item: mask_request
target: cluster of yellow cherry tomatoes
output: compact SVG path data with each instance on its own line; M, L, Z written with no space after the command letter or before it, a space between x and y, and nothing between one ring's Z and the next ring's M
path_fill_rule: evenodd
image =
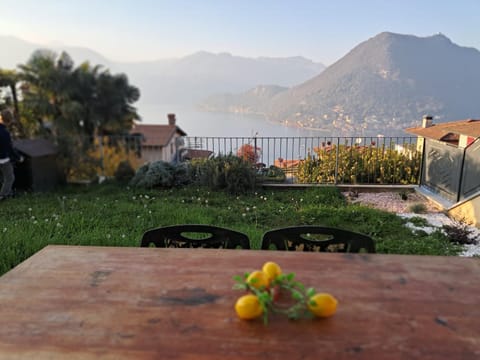
M241 319L248 320L255 319L263 315L271 303L273 304L277 299L281 289L285 277L281 277L283 271L277 263L269 261L264 264L261 270L254 271L245 277L245 289L253 290L248 294L244 295L237 299L235 306L236 315ZM314 293L314 289L309 289L309 291L305 291L303 295L299 295L301 300L297 300L297 308L299 301L301 306L306 307L310 313L318 317L328 317L333 315L336 311L338 301L330 293ZM268 301L262 301L260 297L266 292ZM300 291L290 288L294 293ZM290 274L292 279L294 274ZM302 290L304 285L301 285Z

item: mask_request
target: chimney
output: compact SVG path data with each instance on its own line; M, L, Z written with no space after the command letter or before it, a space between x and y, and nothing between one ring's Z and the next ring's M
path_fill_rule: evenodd
M169 113L168 115L167 113L168 120L168 124L171 125L176 125L176 115L173 113Z
M422 121L422 128L427 128L432 126L433 124L433 117L429 115L424 115Z

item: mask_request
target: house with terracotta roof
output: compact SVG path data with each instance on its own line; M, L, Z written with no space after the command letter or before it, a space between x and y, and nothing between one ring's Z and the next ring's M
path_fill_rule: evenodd
M465 219L479 226L480 222L480 120L472 119L463 120L434 124L432 116L424 116L421 127L405 129L410 133L418 136L417 146L423 151L420 188L427 195L435 200L457 219Z
M435 124L434 125L432 116L425 116L422 121L422 127L408 128L404 131L417 135L420 141L416 145L420 147L419 151L423 146L423 139L430 139L462 148L466 147L473 143L476 139L480 137L480 120L469 119Z
M141 158L144 162L163 161L170 162L175 161L183 145L182 137L187 135L176 123L176 119L175 114L168 114L168 124L162 125L139 124L135 124L130 131L130 134L141 138Z

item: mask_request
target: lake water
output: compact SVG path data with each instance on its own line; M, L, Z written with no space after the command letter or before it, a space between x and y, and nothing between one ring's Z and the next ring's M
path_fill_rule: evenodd
M246 143L253 144L259 149L260 155L259 161L264 163L268 166L274 164L277 159L281 158L287 161L292 160L305 159L307 155L313 153L316 148L330 141L340 141L336 138L332 138L330 134L323 131L319 131L288 127L268 122L260 116L226 113L203 112L192 106L178 105L166 105L138 104L137 108L143 124L168 124L167 113L176 113L177 125L186 132L188 137L198 137L202 139L189 139L185 146L210 150L217 154L236 153L241 146ZM374 140L379 146L382 139L370 137L365 139L357 145L369 145ZM358 140L354 137L349 138L350 144ZM222 139L224 138L242 138L240 139Z
M176 113L177 125L190 136L229 137L252 137L256 134L257 137L300 137L323 136L328 135L323 132L283 126L268 122L260 116L226 113L203 112L192 106L178 105L163 105L139 104L137 107L143 124L168 124L167 113Z

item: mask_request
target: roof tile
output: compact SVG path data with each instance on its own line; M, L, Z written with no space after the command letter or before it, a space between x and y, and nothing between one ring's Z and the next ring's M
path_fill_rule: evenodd
M176 132L181 136L185 136L187 134L181 129L175 125L155 125L135 124L130 131L130 134L139 134L143 135L144 139L143 146L166 146L172 138Z
M422 127L408 128L404 131L414 134L427 138L438 140L442 140L446 136L449 134L462 135L470 136L476 138L480 138L480 120L470 119L465 120L455 121L450 122L435 124L429 127L425 128Z

